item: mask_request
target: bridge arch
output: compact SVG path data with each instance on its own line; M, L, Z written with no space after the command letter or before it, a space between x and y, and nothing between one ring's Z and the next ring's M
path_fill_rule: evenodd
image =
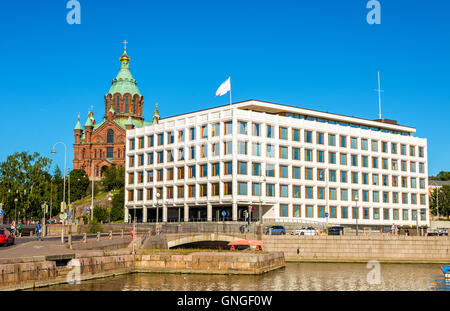
M188 244L203 242L230 242L236 240L240 240L243 238L238 236L228 234L212 233L206 233L202 234L197 234L182 236L183 237L178 236L174 236L173 239L167 237L167 244L169 249L183 245Z

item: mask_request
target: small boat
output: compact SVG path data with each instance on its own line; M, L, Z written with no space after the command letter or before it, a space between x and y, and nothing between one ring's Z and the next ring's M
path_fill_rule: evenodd
M441 269L444 274L444 276L446 279L450 279L450 266L443 266Z
M256 249L257 251L262 250L264 243L263 241L245 240L238 240L228 243L228 246L232 246L230 250L235 250L235 247L238 246L256 246Z

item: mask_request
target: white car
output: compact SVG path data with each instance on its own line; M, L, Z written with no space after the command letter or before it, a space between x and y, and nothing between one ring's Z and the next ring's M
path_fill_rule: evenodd
M317 234L317 232L315 228L313 227L305 227L295 230L295 235L304 235L313 236Z

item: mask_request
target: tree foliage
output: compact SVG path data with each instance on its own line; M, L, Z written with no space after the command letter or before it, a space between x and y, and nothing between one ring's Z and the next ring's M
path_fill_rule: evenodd
M450 214L450 185L445 185L440 188L437 188L433 190L430 196L430 208L432 212L433 216L439 214L439 216L444 217L448 217Z
M433 180L446 181L450 181L450 172L441 171L438 175L431 178Z
M124 205L125 191L124 187L122 187L117 194L114 195L111 202L112 203L111 214L111 221L116 221L123 220L124 218Z
M125 168L122 166L116 166L114 165L107 168L106 169L104 173L104 179L103 177L102 183L107 191L110 191L115 189L119 189L123 187L124 187L125 181Z
M87 191L90 183L89 181L89 177L88 176L84 170L74 170L69 173L70 179L70 195L71 201L75 201L85 197Z

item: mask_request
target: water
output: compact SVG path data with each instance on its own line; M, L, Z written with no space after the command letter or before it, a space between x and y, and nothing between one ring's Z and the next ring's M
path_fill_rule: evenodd
M377 281L375 270L367 268L366 264L320 263L287 263L285 268L277 270L259 276L223 275L167 274L132 274L95 280L85 281L78 285L63 284L39 289L49 291L146 291L245 291L346 291L350 290L359 291L391 291L395 290L402 291L427 291L431 290L450 291L450 280L445 280L440 269L441 265L433 264L381 264L378 275L381 276L379 284L369 284Z

